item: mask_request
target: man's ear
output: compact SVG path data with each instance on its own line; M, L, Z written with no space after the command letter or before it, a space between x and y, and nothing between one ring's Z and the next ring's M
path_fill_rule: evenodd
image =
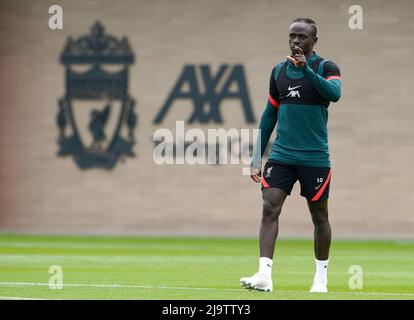
M313 40L314 44L313 42L314 45L317 43L318 37L314 37Z

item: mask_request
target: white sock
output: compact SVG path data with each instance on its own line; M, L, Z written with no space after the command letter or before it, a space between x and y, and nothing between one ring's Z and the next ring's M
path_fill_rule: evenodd
M259 273L263 274L270 278L271 278L272 274L272 267L273 263L272 259L265 257L260 257L259 260Z
M328 264L329 260L321 260L315 259L316 266L316 270L314 278L314 282L323 283L323 284L327 284L327 274Z

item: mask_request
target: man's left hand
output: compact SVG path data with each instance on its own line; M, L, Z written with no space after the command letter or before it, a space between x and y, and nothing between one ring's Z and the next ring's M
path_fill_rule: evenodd
M303 51L300 47L296 46L295 46L294 50L297 52L293 56L287 56L287 59L292 62L292 64L296 67L301 67L301 68L305 67L307 62L306 57L303 52Z

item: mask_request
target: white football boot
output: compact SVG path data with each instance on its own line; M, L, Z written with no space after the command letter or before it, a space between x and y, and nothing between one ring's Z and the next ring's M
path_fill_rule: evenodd
M271 292L273 289L272 279L260 273L257 273L250 277L242 277L240 280L240 285L247 289L260 291Z

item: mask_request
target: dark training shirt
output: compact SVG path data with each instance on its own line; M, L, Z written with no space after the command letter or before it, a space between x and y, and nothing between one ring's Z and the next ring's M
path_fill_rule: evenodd
M327 124L328 120L328 106L331 101L335 102L339 100L341 93L340 70L336 64L320 57L314 52L308 61L305 68L297 68L289 61L279 63L271 72L268 101L259 126L261 133L258 137L261 141L260 152L256 142L253 158L252 167L260 168L264 151L277 122L276 135L268 160L276 160L287 164L316 167L330 167Z

